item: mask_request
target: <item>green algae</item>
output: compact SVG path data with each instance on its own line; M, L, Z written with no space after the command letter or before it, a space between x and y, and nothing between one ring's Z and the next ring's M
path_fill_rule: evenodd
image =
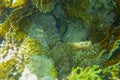
M119 21L113 20L117 18L119 14L119 1L112 1L102 0L97 2L92 0L83 0L85 1L77 0L70 1L68 0L33 0L29 2L28 0L16 0L14 3L10 0L0 0L1 17L5 9L11 9L9 14L3 23L0 23L0 39L4 38L1 43L0 52L0 68L2 69L0 73L0 80L26 80L31 79L31 76L35 77L35 80L41 80L46 79L52 80L56 79L60 80L64 79L67 80L105 80L103 79L110 80L119 80L119 54L119 43L117 42L120 38ZM58 12L60 12L59 7L63 10L62 14L55 12L58 7ZM115 4L116 2L118 6L114 8ZM28 73L24 72L28 69ZM62 37L62 40L60 36L64 34ZM112 15L112 11L114 11ZM115 22L117 25L116 27ZM112 26L109 28L107 27Z

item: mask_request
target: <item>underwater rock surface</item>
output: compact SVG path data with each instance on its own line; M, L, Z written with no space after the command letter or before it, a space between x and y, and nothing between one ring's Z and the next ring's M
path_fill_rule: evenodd
M120 13L120 0L0 0L0 70L0 80L119 80L120 78L120 23L119 19Z

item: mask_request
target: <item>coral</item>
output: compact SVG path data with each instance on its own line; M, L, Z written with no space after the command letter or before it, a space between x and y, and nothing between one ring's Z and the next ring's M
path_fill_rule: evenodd
M11 0L0 0L0 9L4 9L9 7L11 3Z
M75 50L71 58L72 60L72 64L74 67L81 66L79 67L84 67L96 65L100 65L98 64L103 65L99 63L103 63L105 59L103 57L102 59L104 60L101 60L101 58L98 59L98 55L99 51L101 51L99 46L98 45L94 45L92 44L88 46L84 44L84 48L83 46L81 47L80 48L80 43L79 45L78 43L79 47L77 45L77 48L79 48L76 52Z
M106 31L108 29L108 27L101 25L101 22L99 21L99 19L97 19L97 18L93 19L93 21L91 22L91 25L88 27L88 29L87 29L87 36L88 36L88 39L92 41L92 43L98 43L101 41L105 38L105 34L108 32ZM97 19L97 20L96 20Z
M68 77L68 80L80 80L78 79L83 80L95 80L93 79L98 80L119 80L120 65L119 66L120 63L113 65L103 69L101 68L98 67L100 66L95 65L91 67L87 67L83 69L84 68L79 67L75 68L72 69L71 73Z
M116 1L114 9L115 16L113 25L111 25L115 27L120 25L119 20L120 22L119 14L120 16L120 0L116 0Z
M5 39L2 43L0 50L0 65L1 69L5 72L1 72L0 75L4 76L0 78L2 79L0 80L5 80L4 77L5 76L6 80L17 79L19 78L20 74L23 70L23 64L20 63L24 62L22 60L23 58L21 54L19 46L20 46L20 43L16 42L12 36L12 34L11 30L7 33L6 34ZM3 73L4 75L2 75ZM2 68L3 67L5 68Z
M99 75L102 79L107 80L119 80L120 78L119 74L120 76L120 63L118 63L107 67L104 69L102 69L102 71L100 75Z
M91 41L84 41L80 42L72 42L68 43L70 46L75 47L79 49L87 49L88 48L89 49L90 48L92 44ZM92 47L93 47L93 46L92 45Z
M60 45L56 47L55 47L49 51L50 52L46 55L51 58L55 61L55 66L58 73L57 77L58 75L58 79L65 79L67 74L69 73L71 69L71 64L72 66L71 61L71 55L72 57L71 51L73 50L74 52L74 47L73 49L71 48L70 47L70 46L66 44L61 44L63 45Z
M49 66L50 66L49 74L47 77L48 72L45 72L44 75L47 79L50 78L52 80L54 79L52 78L56 78L56 74L57 74L55 70L54 65L49 59L47 61L47 58L43 59L44 57L41 58L41 57L35 55L39 55L45 54L45 49L42 48L40 43L34 39L28 37L24 39L24 40L21 44L18 40L18 43L14 38L12 34L11 30L6 34L5 39L7 39L3 41L0 49L0 66L2 69L3 70L0 76L2 80L3 79L6 78L7 80L11 80L16 79L14 80L19 80L21 75L25 68L24 69L25 64L26 64L32 61L33 62L35 62L32 64L37 64L35 63L37 62L35 61L40 59L42 64L40 66L38 65L39 66L36 65L36 68L38 68L42 65L43 66L49 65L47 64L49 63L50 65L45 69L45 70L49 69ZM41 70L43 70L43 72L40 74L42 75L44 71L42 67ZM36 69L35 71L36 71L40 72ZM31 64L29 64L30 66L31 68ZM37 75L40 73L36 73ZM35 66L33 65L32 65L33 67L32 68ZM7 66L4 68L2 67ZM45 63L46 65L43 64ZM33 53L34 55L32 55ZM10 67L7 67L8 66Z
M78 67L74 69L75 68L73 68L69 77L68 76L68 80L100 80L102 79L98 76L98 72L99 73L103 70L99 69L99 66L95 65L94 66L90 68L90 67L85 68L85 69Z
M88 12L89 8L90 8L90 4L88 0L83 0L85 1L81 0L83 1L79 0L75 0L71 1L67 0L69 1L63 0L62 1L62 6L63 8L69 16L76 19L81 20L84 25L89 25L91 21L91 17Z
M38 79L36 75L30 72L30 71L25 65L24 72L23 70L22 75L19 80L31 80L29 79L37 80Z
M91 2L91 7L89 11L94 19L95 18L97 19L95 20L100 20L100 23L104 25L109 26L114 22L114 19L115 15L113 11L114 10L115 2L114 0L107 0L109 1L105 0L94 0L96 1L91 0L90 4Z
M120 70L120 62L119 64L120 58L119 54L120 52L120 37L119 16L120 12L119 11L120 5L119 0L0 0L0 20L1 18L0 27L0 68L2 69L0 73L0 80L28 80L32 79L37 80L57 80L55 79L62 80L62 79L69 80L109 80L119 80Z
M3 9L8 8L23 7L27 5L26 4L28 0L0 0L0 8L5 8Z
M54 80L56 78L57 72L56 74L56 69L54 68L54 64L53 60L48 58L45 56L30 55L29 59L30 57L29 61L30 60L31 63L26 64L27 69L29 69L27 72L29 72L25 74L25 72L24 72L23 73L23 74L20 80L24 79L25 80L31 79L29 78L31 77L32 79L32 76L37 78L33 78L36 80ZM27 70L26 69L25 67L24 71Z
M28 36L30 36L30 37L35 39L42 43L42 46L48 49L51 48L53 48L56 44L58 41L59 33L58 33L56 28L55 27L56 22L55 21L54 17L50 15L39 14L39 15L35 17L31 20L33 20L31 27L30 25L30 30ZM39 20L38 18L39 16ZM46 23L47 21L47 25Z
M31 13L27 12L29 13L25 13L28 11L26 11L27 9L24 10L23 8L18 8L13 11L11 13L7 18L6 21L1 24L0 25L0 37L4 37L6 33L11 29L9 28L12 28L14 32L14 37L19 41L20 41L24 38L25 38L27 33L29 32L27 31L30 31L25 29L29 29L30 21L31 20L27 17L31 15ZM24 11L24 12L21 11L25 10ZM23 21L24 18L25 21Z
M97 65L98 65L103 62L105 61L100 60L102 61L98 60L98 57L99 47L92 44L89 43L91 42L81 42L79 43L71 43L65 44L65 43L53 48L54 49L49 50L49 53L46 55L51 58L55 61L55 66L57 70L58 74L58 79L66 79L66 76L71 72L69 71L73 68L71 67L76 67L78 66L83 67L92 66L96 64Z
M0 69L1 67L0 75L0 79L3 80L9 80L10 78L9 77L12 71L13 66L14 68L15 63L13 59L8 60L7 62L3 62L1 63L0 61Z
M119 44L119 40L115 42L112 48L113 49L111 49L108 51L107 52L108 56L107 54L107 59L105 63L104 62L104 67L106 67L119 63L120 58L119 53L120 49Z
M56 2L56 0L51 0L53 1L49 0L32 0L33 5L35 5L37 9L38 8L41 12L45 13L49 12L53 10Z
M28 0L14 0L10 3L12 3L10 7L11 8L20 7L24 7L29 4L27 4L28 2Z
M88 31L87 35L89 40L90 40L94 43L97 43L101 41L105 36L107 27L112 25L114 21L115 13L113 12L115 4L115 1L112 0L112 1L101 0L97 1L98 0L93 1L93 0L92 1L86 0L83 1L79 0L75 1L77 0L71 1L67 0L63 0L61 1L62 7L65 11L67 13L68 17L72 17L73 20L73 17L75 21L77 19L82 22L80 23L84 26L88 26Z
M100 44L101 44L102 49L106 50L108 55L108 58L106 59L108 59L104 64L105 67L108 66L118 63L119 61L120 56L119 55L119 42L120 36L119 38L120 33L119 29L120 31L120 27L115 27L117 28L110 27L107 31L105 38L102 40Z
M46 53L48 51L46 49L42 47L42 44L38 41L32 38L28 37L26 37L20 47L21 48L21 52L24 52L22 54L29 56L31 54L42 55Z
M107 31L105 38L100 42L102 48L105 49L111 49L111 48L114 43L114 38L115 38L114 34L114 30L111 28L110 27Z
M113 56L118 54L120 49L120 40L119 40L115 42L113 46L113 49L109 52L108 57L108 59L111 59Z
M113 23L114 21L115 13L113 12L115 4L114 5L115 1L113 0L94 0L93 2L93 0L90 2L91 6L89 10L90 15L91 13L92 20L89 27L88 32L88 36L89 36L88 38L94 43L98 43L104 39L106 32L107 34L108 27L110 27Z
M120 28L120 27L115 27L117 28L110 27L107 31L107 32L104 39L100 42L102 48L104 49L108 49L108 50L112 49L115 42L120 39L119 34L120 36L120 30L119 32Z

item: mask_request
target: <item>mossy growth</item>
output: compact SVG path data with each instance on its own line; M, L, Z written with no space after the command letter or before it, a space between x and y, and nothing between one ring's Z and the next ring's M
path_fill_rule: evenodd
M92 43L98 43L102 41L105 37L105 34L108 32L106 30L109 28L105 27L107 26L101 25L101 20L100 22L99 17L95 16L92 20L89 27L88 28L88 39L92 41Z
M9 76L11 72L11 71L15 64L14 59L11 59L6 62L2 62L2 64L0 61L0 70L1 68L0 75L0 79L3 80L4 79L5 80L9 80Z
M101 70L100 68L99 70L99 66L95 65L94 66L90 68L91 67L88 67L84 69L79 67L75 68L73 68L71 73L69 77L68 76L68 80L101 80L101 79L98 75L99 72L100 74Z
M21 52L23 52L23 54L28 56L32 54L41 55L42 55L46 54L47 50L44 48L42 46L41 42L38 41L32 38L28 37L26 37L23 42L21 46Z
M74 19L76 19L81 20L84 25L89 25L91 21L92 18L91 17L89 13L88 12L89 8L90 10L91 4L90 5L89 0L75 0L71 1L67 0L69 1L64 0L60 1L62 2L62 7L66 12L68 15Z
M61 79L59 80L64 79L65 79L68 73L70 73L70 71L72 67L71 68L72 63L71 65L71 60L72 52L71 51L75 52L73 51L76 49L72 47L70 48L71 47L67 44L61 44L63 45L58 45L60 46L55 47L50 50L49 51L47 54L48 57L53 59L55 62L55 66L57 70L58 74L57 77L58 75L58 79Z
M73 66L74 67L81 66L79 67L93 66L95 63L96 65L100 63L99 62L97 55L98 57L99 47L94 45L94 46L89 42L84 42L82 43L78 43L74 44L74 43L65 44L65 43L51 49L49 51L47 54L48 57L52 58L55 62L55 66L58 72L58 79L66 79L66 77L70 72ZM73 80L75 80L74 78ZM87 43L89 44L86 44Z
M11 0L0 0L0 9L4 9L9 7L11 3Z
M53 10L56 3L56 0L32 0L33 5L35 5L35 7L39 9L41 12L46 13L51 12Z
M11 4L10 8L21 7L25 7L27 4L28 0L13 0L12 4Z
M102 43L100 43L102 48L107 49L111 49L115 46L113 46L116 42L117 41L120 39L120 35L119 37L120 33L120 26L119 26L115 28L114 27L110 27L107 31L105 38L100 42Z
M20 8L16 8L16 9L12 11L10 15L6 18L6 21L1 24L0 25L0 37L4 37L5 35L10 29L11 27L13 30L14 34L13 35L15 39L16 37L16 40L20 41L24 38L25 38L29 30L29 27L31 22L30 18L27 18L32 14L32 10L30 9L29 8L30 12L27 11L27 9Z
M110 65L103 69L102 68L102 73L99 75L102 79L107 80L119 80L120 78L120 62L119 62L116 64Z
M44 80L55 80L57 76L57 74L56 70L54 66L54 61L51 59L43 55L41 56L32 54L32 55L29 56L29 61L32 63L28 63L26 66L28 67L29 70L30 68L30 72L36 75L38 79L42 80L46 79Z
M68 76L68 80L119 80L120 79L119 74L120 76L120 63L104 68L99 68L99 66L97 65L95 65L91 67L87 67L83 69L84 68L79 67L73 68L70 75Z
M113 47L108 51L107 55L108 53L107 60L104 64L104 67L112 66L113 65L119 63L120 59L120 54L119 56L120 52L120 48L119 44L120 46L120 41L119 40L115 41L116 42L112 45Z
M103 63L104 67L113 66L111 65L117 64L120 60L120 56L119 55L120 51L119 47L120 48L119 46L120 42L119 44L120 35L119 37L120 33L120 27L119 26L115 28L114 27L110 27L107 31L105 38L100 42L100 45L102 49L106 50L106 52L107 56L108 54L107 59L104 63L104 65Z

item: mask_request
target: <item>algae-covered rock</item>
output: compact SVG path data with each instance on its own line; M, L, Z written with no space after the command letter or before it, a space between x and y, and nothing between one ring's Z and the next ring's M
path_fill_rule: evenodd
M91 67L81 68L82 67L73 68L70 75L68 76L68 80L80 80L78 79L82 80L86 79L87 80L94 80L92 79L99 80L119 80L120 79L119 76L120 68L119 70L120 64L119 66L120 63L113 65L103 69L104 68L99 68L99 66L97 65L95 65Z
M62 0L63 2L62 1L63 6L62 4L63 9L65 9L66 13L71 17L75 19L81 20L84 25L89 25L91 21L92 18L91 17L89 13L88 12L89 8L90 10L91 4L90 5L89 0L75 0L71 1L67 0L66 2L66 0Z
M94 80L92 79L99 80L119 80L119 65L113 65L118 63L120 59L119 53L120 51L120 41L119 43L120 35L120 29L117 25L116 27L113 26L112 25L118 21L114 21L114 17L119 17L119 11L115 5L114 0L0 0L0 19L4 17L0 25L0 41L2 41L0 45L0 66L1 70L0 75L0 80L32 80L30 79L37 80L57 80L55 79L62 80L62 79L69 80ZM3 15L8 9L6 20ZM114 9L118 10L115 16L113 8ZM108 26L112 26L108 31ZM99 46L99 41L101 41L101 45ZM72 70L73 66L76 68ZM97 64L99 66L93 66ZM111 65L113 67L108 67ZM94 44L97 42L98 44ZM68 77L66 76L71 75Z
M36 65L36 59L37 61L39 57L36 58L36 55L35 58L32 56L30 57L31 54L38 55L46 54L45 53L45 49L43 48L42 47L40 43L34 39L30 38L26 38L22 43L20 43L14 40L14 37L12 37L12 32L8 32L5 38L6 40L2 42L2 44L0 50L0 66L3 71L1 71L0 75L0 79L2 80L6 79L7 80L11 80L16 79L14 80L19 80L21 75L24 70L24 66L26 63L31 63L31 61L35 61L34 62ZM54 65L51 61L50 68L52 69L49 73L48 72L49 76L53 76L51 77L47 77L49 78L56 78L55 67L54 69ZM41 62L40 60L41 64L43 62L44 65L44 60L46 61L47 58L44 59L43 58ZM44 75L46 78L47 74L46 76L47 72L45 72L46 74ZM49 63L50 63L49 61L47 64L47 61L45 66ZM33 67L34 65L32 65L32 69ZM36 71L39 71L36 69L35 67ZM43 70L42 67L41 70ZM30 65L32 64L28 64ZM37 72L36 74L38 74ZM50 79L52 80L54 79Z
M100 20L100 24L102 24L106 26L110 26L114 21L115 13L113 12L115 5L116 7L116 2L113 0L93 0L95 1L91 0L90 4L91 2L91 7L89 11L93 18L96 18L97 21Z
M7 32L11 29L13 29L13 34L15 39L16 37L16 40L20 41L24 38L25 38L29 30L30 22L31 22L30 18L28 18L31 14L33 12L30 12L30 14L27 10L28 10L32 11L29 9L18 8L16 9L11 12L11 13L1 25L0 23L0 37L4 37ZM29 13L25 13L27 12Z
M20 46L22 54L29 56L31 54L36 54L37 56L37 54L41 55L45 54L47 50L44 48L43 47L41 43L42 42L40 42L35 39L28 37L26 38L25 38L21 46Z
M0 69L1 67L0 76L0 80L9 80L10 78L10 74L12 74L12 70L15 64L14 60L12 59L11 59L6 62L0 62Z
M26 7L24 6L29 5L27 4L28 0L14 0L10 3L12 3L10 7L10 8L21 7Z
M100 44L93 44L90 42L80 42L78 43L71 43L69 44L73 47L71 48L74 48L74 51L70 51L72 52L71 63L74 67L75 67L79 66L84 68L84 67L96 65L100 65L100 67L103 67L103 65L105 62L106 60L107 62L107 55L108 57L107 52L106 50L102 50L100 46L98 45Z
M32 0L33 5L37 6L35 7L38 8L41 12L45 13L49 12L53 10L56 3L56 0Z
M83 67L92 66L96 64L97 65L101 64L100 63L97 56L99 51L98 49L100 48L92 44L89 43L91 42L81 42L79 43L71 43L65 44L65 43L55 47L48 52L50 53L46 54L55 61L55 65L58 72L58 79L66 79L66 77L70 72L72 68L72 67L76 67L78 66Z
M76 69L73 68L71 72L71 74L68 78L68 80L102 80L98 74L103 70L99 69L99 66L95 65L94 66L90 68L91 67L88 67L84 69L80 67L74 68Z
M24 80L22 79L26 80L31 79L31 78L35 80L55 80L57 76L57 73L55 67L54 69L54 64L53 60L44 56L31 55L29 58L30 58L29 61L30 59L30 63L26 64L27 69L26 67L24 70L24 72L23 72L21 77L20 80Z
M10 40L12 39L7 36L6 38L7 39L3 41L0 49L0 68L2 69L0 74L0 78L1 80L5 80L18 79L20 75L20 74L23 70L21 69L23 69L23 65L21 64L22 60L23 59L18 45L20 44L16 42L15 44L14 40Z
M67 29L65 33L64 31L63 41L65 41L69 43L80 42L81 41L85 41L87 38L87 29L83 26L81 22L76 20L77 21L73 20L68 20L69 22L67 25Z
M32 24L30 28L29 34L28 34L30 37L35 39L42 43L42 46L48 49L54 47L55 46L57 42L59 37L59 33L58 33L56 28L55 25L56 24L55 20L53 16L49 15L48 15L41 14L33 18L33 20ZM47 21L47 25L46 23Z
M104 79L104 78L112 80L119 80L120 78L120 63L118 61L118 63L107 67L103 70L103 74L102 78ZM108 75L110 76L107 76Z
M74 53L74 47L73 49L71 48L70 47L68 44L64 44L60 45L56 47L55 47L51 50L49 52L47 55L49 55L47 56L51 58L55 61L55 65L58 73L58 79L66 79L66 76L70 71L72 67L70 66L73 64L71 64L72 50Z
M11 0L0 0L0 9L4 9L10 6L11 2Z
M114 20L115 14L113 10L114 10L115 2L114 0L91 0L90 5L91 3L91 6L89 10L89 14L90 12L92 19L90 27L89 25L88 34L89 37L88 38L94 43L98 43L104 39L105 35L106 34L109 27L113 24Z
M26 4L28 0L0 0L0 8L10 8L21 7L25 7L23 6L28 5Z

